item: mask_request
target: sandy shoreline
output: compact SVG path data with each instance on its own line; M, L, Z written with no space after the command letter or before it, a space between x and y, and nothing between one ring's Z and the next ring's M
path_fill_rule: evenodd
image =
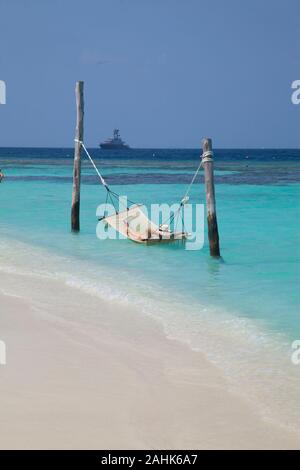
M7 349L7 366L0 366L0 417L1 421L0 448L5 449L55 448L70 449L101 448L105 449L124 448L174 448L300 448L300 436L267 423L243 400L227 391L226 382L219 370L208 362L201 354L193 352L176 341L168 340L159 325L151 319L141 315L133 308L116 303L109 303L58 282L5 273L0 273L0 339L5 341Z

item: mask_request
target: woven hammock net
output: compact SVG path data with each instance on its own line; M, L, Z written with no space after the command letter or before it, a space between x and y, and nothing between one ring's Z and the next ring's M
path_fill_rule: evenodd
M158 226L149 219L142 210L143 206L142 204L138 204L121 212L105 217L102 222L109 225L124 236L138 243L151 243L167 241L167 242L186 239L187 235L185 232L177 232L171 231L167 225Z

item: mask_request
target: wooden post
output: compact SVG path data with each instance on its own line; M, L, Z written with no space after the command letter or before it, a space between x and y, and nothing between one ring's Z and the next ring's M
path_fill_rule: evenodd
M75 92L76 98L77 116L75 136L74 164L73 171L73 183L72 198L71 221L71 227L73 232L78 232L80 229L80 194L81 172L81 145L78 141L83 141L83 135L84 103L83 91L84 87L84 82L79 80L76 84Z
M207 211L208 235L210 247L210 252L211 256L216 257L220 257L219 239L216 209L214 182L213 154L212 149L212 142L210 138L205 138L202 142L203 153L202 156L202 162L204 170L205 180L206 197Z

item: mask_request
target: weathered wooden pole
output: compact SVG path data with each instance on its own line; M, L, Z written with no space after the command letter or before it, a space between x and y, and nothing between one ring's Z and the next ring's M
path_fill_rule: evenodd
M76 84L75 92L76 98L77 116L75 136L74 164L73 171L73 184L72 197L71 220L71 227L73 232L78 232L80 229L80 194L81 172L81 145L79 141L83 141L84 123L84 95L83 97L84 82L79 80Z
M202 156L202 163L204 170L205 180L206 198L207 212L208 234L210 248L210 252L211 256L216 257L220 257L219 239L216 209L214 181L213 153L212 150L212 142L210 138L205 138L202 142L203 153Z

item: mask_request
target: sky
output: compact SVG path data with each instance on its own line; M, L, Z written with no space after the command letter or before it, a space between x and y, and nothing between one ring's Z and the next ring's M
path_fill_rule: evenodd
M6 82L6 105L0 105L0 146L72 147L75 127L75 82L83 79L85 86L85 144L91 147L110 136L114 127L120 128L121 135L132 147L147 148L199 148L203 137L211 137L216 148L300 148L300 105L291 104L292 82L300 79L299 28L300 0L44 0L0 0L0 79Z

